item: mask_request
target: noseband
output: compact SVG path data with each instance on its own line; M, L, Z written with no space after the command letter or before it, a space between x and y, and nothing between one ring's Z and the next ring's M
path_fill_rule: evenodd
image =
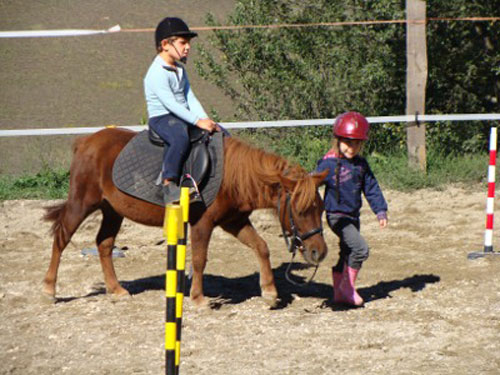
M281 191L278 189L278 196L277 209L280 220L283 235L288 251L293 255L285 273L286 278L291 284L302 286L310 283L315 275L319 265L316 265L315 271L307 283L297 283L289 278L290 269L297 250L303 249L305 240L316 234L323 234L323 229L321 223L318 228L315 228L305 233L301 234L294 223L291 205L291 198L289 193L285 189L285 206L283 214L283 219L281 217L280 200L281 202ZM291 230L291 234L287 233L283 223L283 220L287 212Z

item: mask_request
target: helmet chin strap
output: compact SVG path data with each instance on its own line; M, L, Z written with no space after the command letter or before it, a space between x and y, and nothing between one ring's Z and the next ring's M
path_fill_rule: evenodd
M181 55L176 47L172 42L173 41L169 41L169 43L175 50L179 57L179 60L184 64L188 63L187 62L187 58L186 56L182 57L180 57Z

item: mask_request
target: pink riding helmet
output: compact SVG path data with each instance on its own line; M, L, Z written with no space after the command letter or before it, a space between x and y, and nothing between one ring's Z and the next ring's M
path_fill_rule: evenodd
M367 140L370 127L369 123L364 116L357 112L352 111L350 112L346 112L342 114L337 117L333 126L333 132L336 137L339 137L352 139Z

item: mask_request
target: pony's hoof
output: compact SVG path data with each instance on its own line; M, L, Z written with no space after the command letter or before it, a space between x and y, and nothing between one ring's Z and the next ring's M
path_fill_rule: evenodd
M56 300L55 295L55 289L54 285L50 285L44 282L43 284L42 293L42 297L41 297L43 301L52 301L54 302Z
M42 285L42 291L44 295L51 296L54 298L56 293L55 292L55 284L51 283L48 283L44 281Z
M191 297L191 301L195 307L195 308L200 309L205 309L210 307L210 303L209 299L208 299L202 295L203 296L194 297L196 298Z
M43 292L40 297L40 300L41 304L49 305L54 304L55 304L57 300L56 301L55 295L44 292Z
M266 304L273 308L277 306L278 302L277 294L276 293L266 292L262 292L262 298Z
M121 287L115 290L110 292L111 296L115 298L126 298L131 296L129 292L125 289Z
M113 297L120 298L127 298L131 297L130 293L126 290L124 290L116 293L112 293Z

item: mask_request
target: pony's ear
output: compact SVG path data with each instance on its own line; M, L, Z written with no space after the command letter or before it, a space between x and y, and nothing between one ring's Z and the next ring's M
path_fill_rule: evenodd
M318 173L313 173L312 176L314 182L316 186L317 187L321 185L322 184L329 173L329 169L328 168L323 171Z
M293 180L283 176L279 176L281 184L285 189L287 191L292 192L294 189L296 185L297 181Z

